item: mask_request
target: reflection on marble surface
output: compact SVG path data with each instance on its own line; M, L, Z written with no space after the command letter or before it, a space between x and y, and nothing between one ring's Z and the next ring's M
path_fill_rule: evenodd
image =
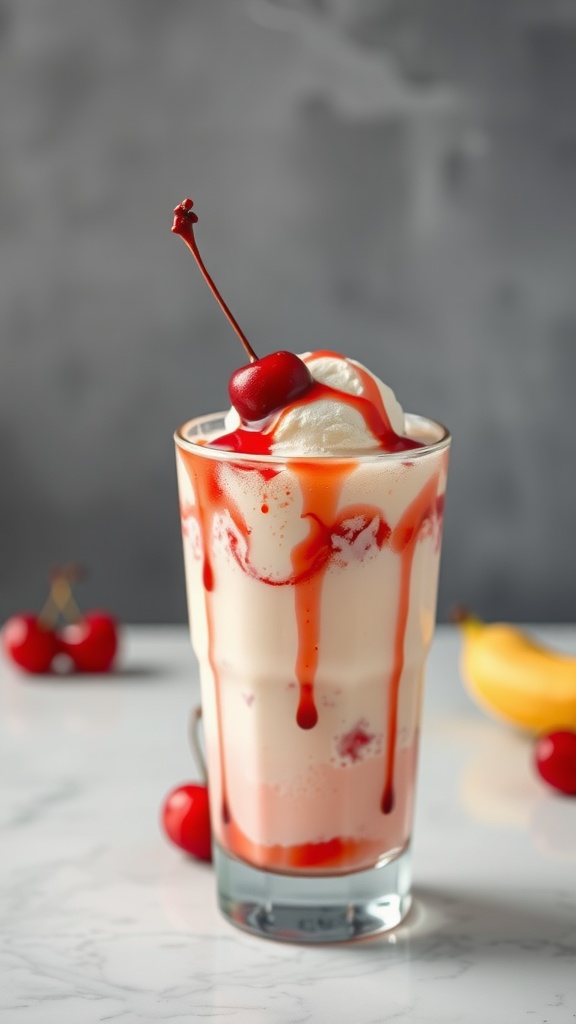
M161 837L156 816L165 791L193 773L186 736L188 714L198 695L196 668L185 630L138 629L128 633L124 673L113 679L25 680L5 664L0 665L0 773L2 778L0 908L0 1021L4 1024L78 1024L210 1021L241 1024L381 1024L390 1020L442 1024L516 1024L528 1021L569 1024L575 1016L576 902L575 886L576 802L557 798L531 774L526 741L481 717L462 691L457 672L458 636L449 628L440 630L434 644L428 677L415 840L415 906L403 926L379 939L344 946L307 949L260 940L231 928L216 911L212 868L180 856ZM565 641L576 641L574 630L565 630Z
M464 813L473 821L490 829L521 830L534 847L551 860L576 861L576 801L554 791L542 782L533 767L533 740L530 735L486 714L470 715L470 701L464 687L449 690L444 686L434 694L435 712L428 724L429 735L439 744L447 743L459 752L460 760L457 800ZM544 628L532 627L530 631L534 637L560 652L571 653L576 646L576 634L573 628L550 625ZM450 657L454 639L449 631L440 631L435 638L435 648L439 662Z
M499 726L474 722L475 728L469 730L469 753L463 765L460 778L460 799L467 814L484 825L522 830L540 852L552 860L576 861L576 801L557 793L545 786L537 776L532 767L533 745L530 737ZM454 724L460 736L463 731L461 721Z

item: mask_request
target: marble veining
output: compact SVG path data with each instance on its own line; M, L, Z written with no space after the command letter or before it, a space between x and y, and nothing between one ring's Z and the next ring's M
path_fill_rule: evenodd
M195 775L186 740L186 716L199 695L196 670L185 629L135 627L127 633L124 669L114 680L24 680L4 662L0 667L0 773L2 778L0 904L0 1024L78 1024L211 1021L215 1024L376 1024L401 1021L431 1024L574 1024L576 1016L576 802L548 793L530 771L530 744L480 715L462 692L457 670L458 637L450 627L439 629L429 667L414 848L415 906L404 925L380 939L342 946L309 949L257 940L230 927L216 909L212 868L187 860L165 843L157 824L162 795L174 784ZM576 630L565 630L564 641L576 643Z

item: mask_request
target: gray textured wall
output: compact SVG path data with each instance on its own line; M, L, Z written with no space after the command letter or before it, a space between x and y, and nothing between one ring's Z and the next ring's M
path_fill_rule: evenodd
M576 606L574 387L576 360L576 0L97 0L0 0L0 382L1 552L0 615L41 602L49 567L58 561L83 560L92 571L79 596L85 605L106 603L127 621L183 620L185 611L172 441L172 428L189 416L225 405L227 375L242 359L240 349L181 243L169 231L173 204L192 193L201 218L198 234L206 260L256 349L334 347L366 362L393 385L406 408L441 417L454 434L439 613L462 601L485 615L531 620L573 620Z

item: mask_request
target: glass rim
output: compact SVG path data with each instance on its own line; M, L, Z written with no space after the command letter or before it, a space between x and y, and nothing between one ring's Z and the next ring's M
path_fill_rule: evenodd
M346 462L361 463L397 461L401 462L412 461L443 450L451 444L451 432L439 421L417 414L405 413L405 420L413 425L432 426L440 431L441 435L436 441L424 443L423 447L399 452L385 452L377 449L373 451L356 454L343 452L328 454L279 454L272 452L268 454L254 454L227 450L198 443L186 436L190 429L200 427L203 423L214 422L219 419L223 420L229 410L202 415L188 420L174 432L174 439L177 446L183 450L217 461L229 463L246 462L260 464L277 464L286 465L296 462L310 463L315 462Z

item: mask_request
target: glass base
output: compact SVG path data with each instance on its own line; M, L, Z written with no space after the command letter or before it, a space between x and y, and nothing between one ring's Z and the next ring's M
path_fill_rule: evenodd
M220 910L231 923L256 935L282 941L307 944L349 941L377 934L397 926L408 913L411 903L411 861L409 847L393 860L376 868L351 874L326 877L278 874L253 868L231 857L215 844L214 853Z

